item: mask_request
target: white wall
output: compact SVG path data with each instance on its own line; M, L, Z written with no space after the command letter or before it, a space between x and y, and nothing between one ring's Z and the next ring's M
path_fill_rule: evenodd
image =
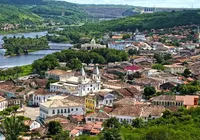
M47 108L41 105L40 106L40 117L46 119L48 117L50 117L56 115L60 114L58 115L63 115L67 117L69 115L83 115L85 114L84 107L85 106L70 107L54 108ZM53 111L54 109L54 113L53 115ZM59 114L58 112L59 109ZM66 113L65 111L66 109Z
M33 105L39 105L41 103L46 102L48 98L55 96L57 94L53 94L41 95L34 95L33 93Z

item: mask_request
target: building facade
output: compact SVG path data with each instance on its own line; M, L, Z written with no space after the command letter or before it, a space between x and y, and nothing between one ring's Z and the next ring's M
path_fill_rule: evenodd
M89 93L98 92L101 88L101 75L99 71L98 67L96 67L93 72L92 76L91 77L87 77L87 76L84 69L82 67L81 71L81 75L79 76L73 76L69 78L68 78L64 81L65 80L59 82L50 84L50 91L53 92L57 92L71 94L77 96L85 96L89 94Z
M85 113L85 108L83 104L81 104L65 99L57 99L53 100L49 100L46 102L40 104L40 118L45 119L48 117L51 117L57 115L62 115L68 117L70 115L84 115Z

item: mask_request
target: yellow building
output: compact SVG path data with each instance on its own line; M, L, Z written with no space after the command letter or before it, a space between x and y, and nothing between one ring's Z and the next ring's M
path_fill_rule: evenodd
M86 108L87 110L91 110L94 111L96 107L96 100L94 96L87 96L89 97L85 97L85 102Z

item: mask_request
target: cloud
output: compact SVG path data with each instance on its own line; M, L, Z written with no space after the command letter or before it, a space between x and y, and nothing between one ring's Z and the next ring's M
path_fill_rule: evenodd
M200 4L199 0L66 0L66 1L74 3L87 4L122 4L127 5L125 4L131 5L140 6L153 7L151 6L162 7L173 7L186 8L191 8L193 6L195 8L200 8Z

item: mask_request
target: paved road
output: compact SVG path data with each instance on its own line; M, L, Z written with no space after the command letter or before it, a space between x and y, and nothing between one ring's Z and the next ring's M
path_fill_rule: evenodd
M25 113L24 114L20 114L20 115L24 115L23 116L31 118L31 120L36 120L36 117L39 116L39 107L35 108L36 107L31 107L23 106L23 107L25 111Z

